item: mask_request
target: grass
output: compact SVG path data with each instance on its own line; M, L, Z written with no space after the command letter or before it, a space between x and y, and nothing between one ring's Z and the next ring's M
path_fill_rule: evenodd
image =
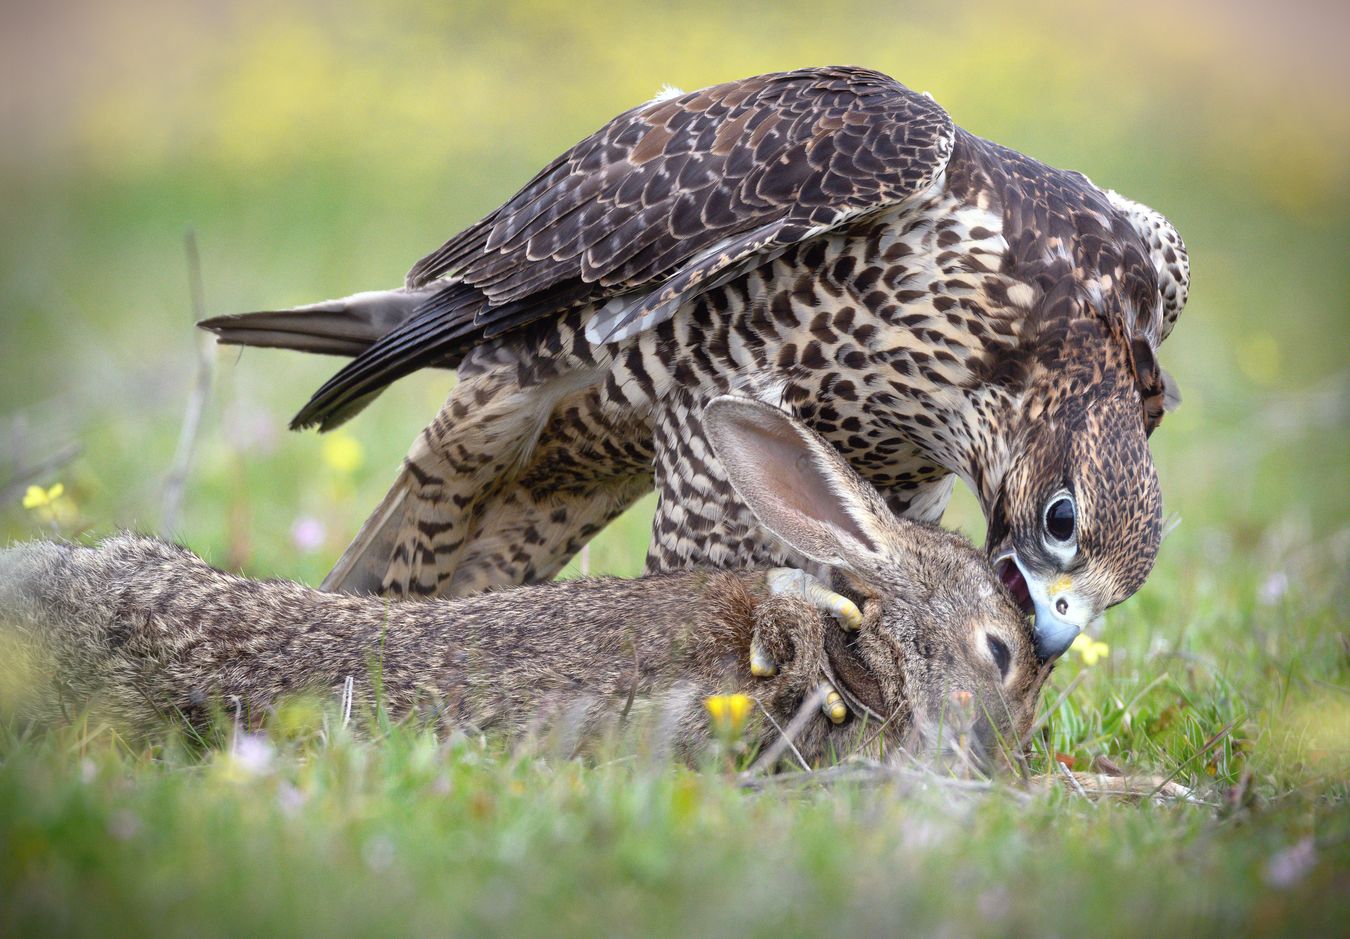
M1154 806L1089 801L1063 789L1025 795L1005 781L979 794L894 783L744 789L719 766L698 772L616 753L584 761L375 720L350 733L331 712L296 706L277 715L266 738L235 737L227 719L206 746L175 738L136 743L83 720L39 734L0 714L0 935L545 934L1333 935L1350 933L1350 512L1350 377L1346 373L1350 122L1330 80L1305 87L1274 33L1246 49L1234 22L1211 30L1213 11L1132 12L1117 5L955 5L945 13L856 2L826 30L815 5L784 3L749 27L713 3L672 30L664 6L516 5L510 17L408 0L394 17L356 9L325 18L254 7L193 32L191 11L175 15L175 40L139 54L144 10L88 21L106 40L75 47L101 67L74 105L36 109L58 126L51 159L0 156L0 482L76 442L82 456L32 480L66 489L54 507L25 509L14 491L0 507L0 537L98 536L123 527L157 532L194 364L182 231L196 228L211 313L295 303L396 282L415 255L501 200L564 145L668 80L688 86L807 62L864 61L934 93L966 127L1158 206L1188 238L1195 274L1191 303L1160 355L1186 399L1151 441L1169 510L1180 517L1144 590L1108 615L1101 662L1070 654L1052 677L1032 769L1052 772L1056 753L1084 769L1098 757L1195 787L1202 804ZM400 382L338 436L286 435L283 421L334 368L333 361L253 352L221 354L175 536L226 568L317 583L387 486L407 445L445 397L448 377L428 372ZM637 505L593 544L591 569L631 576L641 567L651 501ZM979 539L980 513L962 492L945 521Z
M1157 806L1088 801L1064 789L1025 796L1009 781L979 795L896 783L746 791L717 766L701 772L616 753L586 761L375 720L349 734L330 711L283 709L266 737L235 736L226 721L205 748L175 739L136 744L84 720L40 735L6 718L0 729L0 932L20 934L553 934L712 935L853 933L1024 934L1335 934L1350 916L1350 647L1346 639L1348 533L1338 516L1315 514L1323 491L1345 481L1346 444L1313 422L1262 444L1243 438L1250 462L1243 482L1264 500L1234 514L1229 490L1201 486L1195 473L1174 475L1170 501L1188 513L1166 542L1158 571L1138 597L1111 613L1105 636L1111 653L1093 666L1071 652L1043 697L1051 712L1034 749L1033 770L1053 772L1052 753L1086 769L1097 756L1194 786L1202 804ZM292 446L319 451L306 467L326 487L356 486L354 466L300 437ZM633 559L645 538L640 509L596 546L595 557ZM1163 469L1198 458L1224 436L1219 428L1164 453ZM213 496L209 464L191 498L228 514L233 486ZM290 487L280 456L254 472ZM251 549L297 559L283 540ZM1265 420L1259 410L1234 412L1243 427ZM1298 494L1283 504L1265 492Z
M137 747L83 721L33 740L5 727L0 770L0 878L8 898L0 918L7 934L360 934L578 935L1039 934L1131 935L1146 930L1174 934L1330 934L1343 926L1350 823L1344 810L1344 740L1292 700L1262 716L1207 668L1187 668L1156 681L1093 670L1051 718L1047 739L1079 756L1105 751L1134 766L1177 766L1213 805L1139 806L1089 802L1063 790L1023 799L1010 786L976 796L894 785L743 791L731 776L621 758L586 763L547 753L512 753L496 743L374 723L355 736L310 710L282 711L269 736L228 739L204 752L176 741ZM1199 760L1192 759L1216 726L1236 719L1236 732ZM1249 800L1231 805L1226 793L1249 773ZM1289 697L1319 701L1315 684Z

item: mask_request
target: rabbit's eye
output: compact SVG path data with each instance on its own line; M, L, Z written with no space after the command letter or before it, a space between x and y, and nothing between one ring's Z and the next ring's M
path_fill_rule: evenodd
M991 635L987 635L987 642L991 654L1000 671L1002 677L1006 678L1011 664L1011 656L1007 645L998 637Z

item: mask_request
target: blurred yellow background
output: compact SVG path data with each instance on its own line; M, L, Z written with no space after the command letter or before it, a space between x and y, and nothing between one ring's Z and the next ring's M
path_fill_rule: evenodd
M16 536L57 524L67 532L156 527L196 361L182 237L190 227L200 242L207 308L214 313L289 305L397 283L414 260L503 200L552 156L667 83L687 89L766 71L837 62L870 65L933 95L962 126L1154 206L1175 221L1193 254L1192 301L1162 356L1186 400L1154 439L1169 505L1194 529L1241 543L1282 525L1321 534L1346 526L1350 241L1350 66L1341 48L1350 18L1343 4L1325 3L762 3L300 3L10 2L0 18L0 492L0 534ZM339 362L275 351L222 351L177 534L216 561L317 580L383 492L405 448L445 396L448 375L426 372L405 381L334 439L287 434L283 423ZM597 547L596 566L629 574L639 567L646 533L640 511ZM65 485L63 519L21 505L27 482ZM76 461L45 472L44 461L74 441L84 448ZM963 498L949 520L978 535L979 516Z

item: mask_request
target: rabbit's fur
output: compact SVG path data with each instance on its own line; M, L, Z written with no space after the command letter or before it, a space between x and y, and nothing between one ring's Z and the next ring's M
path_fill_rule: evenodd
M0 619L47 676L29 710L52 716L60 707L87 706L135 728L149 728L165 714L201 720L215 704L258 716L285 694L309 690L340 694L350 678L358 705L374 703L377 692L392 713L428 712L452 724L519 735L558 722L585 737L647 715L681 754L694 758L712 738L704 698L721 692L753 695L772 722L757 714L746 730L752 744L770 742L827 680L850 704L850 717L838 726L816 710L794 739L797 750L812 763L854 751L862 739L870 750L921 750L964 738L979 757L1020 750L1047 668L1035 658L1032 630L978 551L964 537L896 517L825 442L776 409L747 399L723 397L705 413L718 459L764 526L807 559L833 571L835 588L861 602L864 623L852 634L798 596L772 594L765 571L692 571L627 580L608 578L574 580L450 600L397 603L374 597L325 593L290 582L252 580L215 570L184 548L125 533L91 548L37 541L0 552ZM752 640L779 665L775 676L756 679L748 669Z

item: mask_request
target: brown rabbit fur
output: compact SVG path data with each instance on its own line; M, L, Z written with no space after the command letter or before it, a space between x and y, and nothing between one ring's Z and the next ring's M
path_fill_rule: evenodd
M896 518L823 440L768 405L724 396L706 410L716 455L761 523L811 563L829 566L836 588L862 602L864 623L852 634L797 595L773 594L766 571L672 573L630 580L606 578L568 581L450 600L393 603L374 597L323 593L291 582L251 580L217 571L185 549L137 535L118 535L93 548L39 541L0 552L0 619L45 668L58 691L29 703L30 713L52 715L67 704L86 706L134 728L150 729L166 714L201 720L214 702L261 715L283 695L304 691L341 693L350 678L358 705L381 700L394 715L430 710L448 723L520 735L557 717L588 738L638 714L651 714L680 754L694 759L712 739L703 700L710 694L740 692L754 696L774 723L783 728L828 679L849 704L850 716L838 725L816 710L794 739L797 748L812 764L853 751L867 737L870 751L931 750L966 734L978 758L1015 751L1027 732L1048 667L1036 660L1031 629L977 550L959 535ZM749 670L751 641L778 664L775 676L757 679ZM778 734L772 723L755 717L746 730L751 744L769 744Z

